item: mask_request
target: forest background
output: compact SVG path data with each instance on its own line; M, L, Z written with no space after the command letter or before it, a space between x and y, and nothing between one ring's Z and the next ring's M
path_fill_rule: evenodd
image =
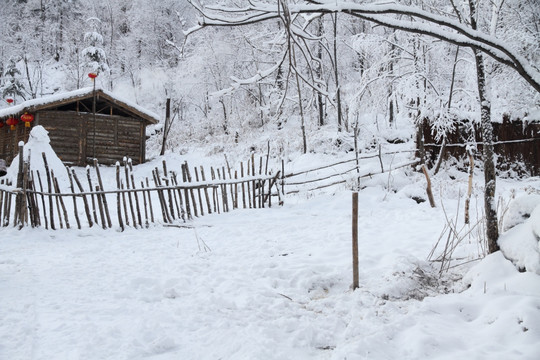
M202 140L213 134L237 141L253 132L278 129L298 118L303 109L307 130L317 130L322 125L336 126L340 122L343 130L348 131L367 114L378 114L378 120L398 126L400 119L428 118L441 135L453 120L480 119L473 51L435 39L387 28L344 14L329 14L312 19L305 15L297 22L307 31L297 49L294 67L300 76L296 78L289 73L289 58L283 56L287 43L285 30L279 20L242 27L215 27L192 33L187 39L184 34L199 21L201 15L185 0L129 1L125 0L95 1L77 0L4 0L0 20L0 89L3 99L11 95L17 102L92 85L87 72L99 70L98 85L133 100L159 114L164 114L165 99L171 97L173 112L180 120L171 130L172 147L188 138ZM525 58L537 71L540 58L540 4L533 0L498 0L478 2L478 27L483 32L495 36ZM505 113L511 118L523 118L540 104L539 94L511 69L485 57L489 93L492 103L492 119L500 122ZM449 16L461 6L467 12L466 2L430 0L418 1L398 2ZM341 99L340 115L337 106L338 88ZM308 150L316 150L316 144L308 143ZM232 5L233 1L221 1L220 5Z
M169 139L171 148L194 140L230 144L266 134L272 137L289 123L299 137L287 137L287 144L275 144L276 149L285 151L291 148L317 151L320 144L312 134L306 144L302 144L300 120L309 134L317 133L325 125L333 134L335 144L339 147L358 124L373 122L389 125L393 128L427 119L432 122L435 133L442 137L453 122L468 119L479 121L480 106L478 100L476 69L472 50L428 37L392 29L343 14L295 17L297 28L305 30L305 37L297 37L295 59L284 56L288 44L286 30L279 20L238 27L213 27L185 35L200 19L200 14L185 0L131 1L123 0L95 1L79 0L4 0L0 20L0 91L3 98L14 97L16 102L92 85L87 72L99 70L97 85L130 99L159 114L164 114L165 98L172 98L173 120ZM478 1L477 26L482 32L494 36L524 57L537 71L540 57L540 4L533 0ZM487 81L493 121L502 121L504 113L513 119L526 117L540 105L540 95L513 70L485 56ZM470 12L467 2L431 0L398 2L452 18ZM379 141L380 134L369 133L363 145L372 146ZM220 1L220 5L233 6L235 1ZM338 123L344 134L336 134Z
M491 121L506 119L537 120L539 104L540 6L535 0L457 1L421 0L387 2L269 1L239 3L225 0L212 2L165 0L152 2L116 0L95 3L83 0L48 1L44 0L6 0L0 24L0 90L3 98L12 97L17 102L90 85L89 72L98 73L97 85L133 100L158 113L162 113L167 98L173 100L171 126L159 125L150 131L168 139L167 147L181 150L196 141L215 145L214 153L238 144L247 152L260 149L272 142L272 154L282 158L299 149L303 152L345 151L380 148L381 143L400 143L415 140L422 161L423 123L429 122L436 139L444 141L457 122L467 121L471 130L470 147L475 148L472 124L478 123L482 133L485 186L484 196L490 253L497 250L497 215L495 211L495 157L493 153ZM159 147L161 136L154 136L148 154L156 154Z

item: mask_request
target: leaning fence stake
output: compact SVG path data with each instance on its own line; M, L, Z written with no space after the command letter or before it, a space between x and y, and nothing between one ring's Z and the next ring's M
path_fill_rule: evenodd
M18 143L19 149L19 159L17 181L16 186L19 191L17 192L16 197L15 207L14 220L13 226L19 226L21 229L24 225L24 220L22 215L23 201L24 194L23 193L24 164L23 149L24 144L22 141Z
M109 212L107 200L105 194L102 194L102 198L103 204L108 226L110 228L112 227L112 223ZM101 177L97 159L94 159L93 162L97 176L99 186L102 192L103 190L104 192L104 188Z
M117 214L119 225L122 231L126 230L125 229L122 217L122 212L121 199L122 197L120 192L118 193L117 194ZM117 189L120 190L120 163L116 162L115 166L116 172L116 179Z
M67 171L70 184L70 187L72 195L74 209L74 213L78 228L79 229L81 229L81 225L80 220L78 215L78 211L75 193L74 185L72 177L72 175L69 168L66 167L66 171Z
M82 195L86 215L89 226L90 227L94 226L93 225L92 217L90 212L89 205L85 194ZM76 184L78 188L81 193L85 191L75 172L72 168L71 170L72 174ZM41 180L39 179L40 185L41 188ZM39 173L38 172L38 177L39 177Z
M54 217L54 208L52 196L52 185L51 176L50 174L45 152L42 152L42 156L44 163L45 171L47 179L47 184L49 195L49 205L50 225L51 229L55 230Z

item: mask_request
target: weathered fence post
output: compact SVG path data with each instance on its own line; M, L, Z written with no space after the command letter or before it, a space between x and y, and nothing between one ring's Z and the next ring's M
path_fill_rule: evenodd
M282 158L281 180L281 186L282 194L285 195L284 187L285 185L285 176L284 161Z
M208 186L205 186L204 188L205 198L206 200L208 213L211 214L212 212L209 195L208 192ZM206 180L203 166L201 164L200 168L201 176L203 182L206 182Z
M105 194L102 194L102 199L105 213L108 226L110 229L112 226L112 224L109 212L107 200ZM98 181L99 186L102 192L103 190L104 192L104 188L101 177L97 159L94 159L93 162L95 169ZM128 182L128 180L125 181Z
M39 170L35 170L37 175L40 188L41 196L41 201L43 208L43 213L45 224L45 228L48 229L48 223L46 207L45 202L45 198L43 192L44 191L40 175Z
M95 197L93 191L93 187L90 175L90 168L88 165L86 168L86 173L89 186L89 188L91 195L90 194L92 206L92 211L93 215L94 223L98 224L98 220L97 216L96 207Z
M89 205L87 200L86 195L83 194L82 196L86 215L89 226L90 227L94 226L93 225L92 217L90 211ZM71 169L71 173L80 192L83 193L84 189L74 170L75 169ZM40 189L41 187L41 180L38 172L38 176L40 184ZM43 202L44 210L45 206ZM45 215L45 221L47 220ZM45 210L44 211L44 216L45 214Z
M152 223L154 223L154 218L152 202L151 197L151 193L149 189L147 192L149 205L151 220ZM148 188L150 187L149 182L148 176L146 179L146 187Z
M50 225L51 229L55 230L56 229L54 221L54 205L52 197L52 183L51 176L50 174L45 152L42 152L42 156L47 179L47 187L49 195L49 213Z
M196 217L198 217L198 211L195 197L194 192L194 188L190 187L189 191L191 199L193 214ZM189 170L189 166L187 162L185 160L184 165L185 175L188 182L190 183L192 182L192 178Z
M69 168L66 167L70 184L70 190L71 188L73 202L75 218L77 223L78 229L81 229L81 225L80 220L78 214L78 210L77 205L75 192L74 185L72 177L72 174Z
M169 213L173 221L175 218L174 207L171 189L169 187L170 183L169 182L169 174L167 168L166 162L164 159L162 163L163 165L163 180L165 184L165 187L167 187L168 202L169 208Z
M132 197L131 192L127 191L126 194L127 198L128 198L130 210L133 222L134 229L135 228L137 228L137 224L134 207L133 206L133 201ZM130 188L130 183L129 170L127 160L128 159L124 157L123 162L125 172L125 176L126 188L128 191ZM126 224L129 225L129 223L126 214Z
M64 202L62 198L60 188L58 184L57 178L54 175L53 169L52 171L51 169L51 174L53 179L53 183L55 191L58 195L56 196L57 202L57 207L60 221L60 225L62 228L62 225L60 209L62 209L64 215L66 226L67 229L71 228L70 227L68 215Z
M352 247L353 269L353 282L352 286L353 290L357 289L359 286L359 271L358 266L359 268L358 259L358 192L353 192L352 195Z
M422 164L422 170L427 182L426 187L426 191L430 205L433 208L437 207L436 206L433 195L432 191L431 182L428 172L426 168L425 164Z
M117 194L117 214L119 225L122 231L126 230L125 229L122 217L122 208L121 203L122 205L121 199L122 197L120 192L121 188L120 173L120 163L117 161L115 165L116 171L116 178L117 190L119 191Z
M135 201L136 208L137 214L137 218L141 227L143 226L142 221L141 211L140 209L139 198L137 192L138 191L134 191L133 193ZM135 190L136 190L136 185L135 184L133 172L131 168L131 161L130 164L130 177L132 185L132 189ZM130 180L125 180L128 181Z
M19 226L21 229L24 225L24 216L22 213L23 207L23 202L25 198L25 189L23 189L24 170L24 166L23 151L24 144L22 141L18 143L19 151L19 160L18 169L17 182L16 186L18 191L16 197L15 207L14 222L14 226Z

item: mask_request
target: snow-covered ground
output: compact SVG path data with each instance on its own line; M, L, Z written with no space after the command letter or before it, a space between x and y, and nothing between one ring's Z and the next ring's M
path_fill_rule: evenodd
M0 229L0 359L440 359L538 359L540 350L540 275L537 271L520 272L500 252L455 268L439 276L440 263L426 261L446 222L442 204L448 217L463 216L457 201L466 187L466 175L441 174L433 179L438 207L432 210L427 202L417 204L410 196L423 193L425 181L419 173L395 172L392 189L388 188L389 177L368 179L359 193L359 238L360 288L352 292L351 237L351 192L343 185L320 192L287 196L284 206L253 210L241 210L198 218L182 227L153 226L148 229L103 230L96 227L82 230ZM504 234L506 247L520 253L514 244L526 234L532 263L538 254L538 214ZM499 180L498 192L508 200L514 190L517 199L540 186L540 178L517 181ZM464 262L479 257L477 241L465 239L455 254ZM477 183L471 212L481 212L481 186ZM524 220L512 215L513 224Z

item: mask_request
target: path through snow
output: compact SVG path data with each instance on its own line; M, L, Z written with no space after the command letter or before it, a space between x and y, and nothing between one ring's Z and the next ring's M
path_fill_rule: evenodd
M278 359L444 359L448 358L535 359L540 335L540 282L538 274L518 273L509 262L496 255L483 261L478 271L470 273L471 288L461 293L439 294L442 290L435 278L437 270L424 260L440 233L443 216L442 211L375 187L360 193L360 289L351 292L350 225L350 192L341 192L334 196L324 195L307 200L291 198L285 206L258 210L238 210L227 214L206 216L193 222L195 229L157 226L146 230L106 231L99 229L50 231L27 229L20 231L4 227L0 247L0 359Z

